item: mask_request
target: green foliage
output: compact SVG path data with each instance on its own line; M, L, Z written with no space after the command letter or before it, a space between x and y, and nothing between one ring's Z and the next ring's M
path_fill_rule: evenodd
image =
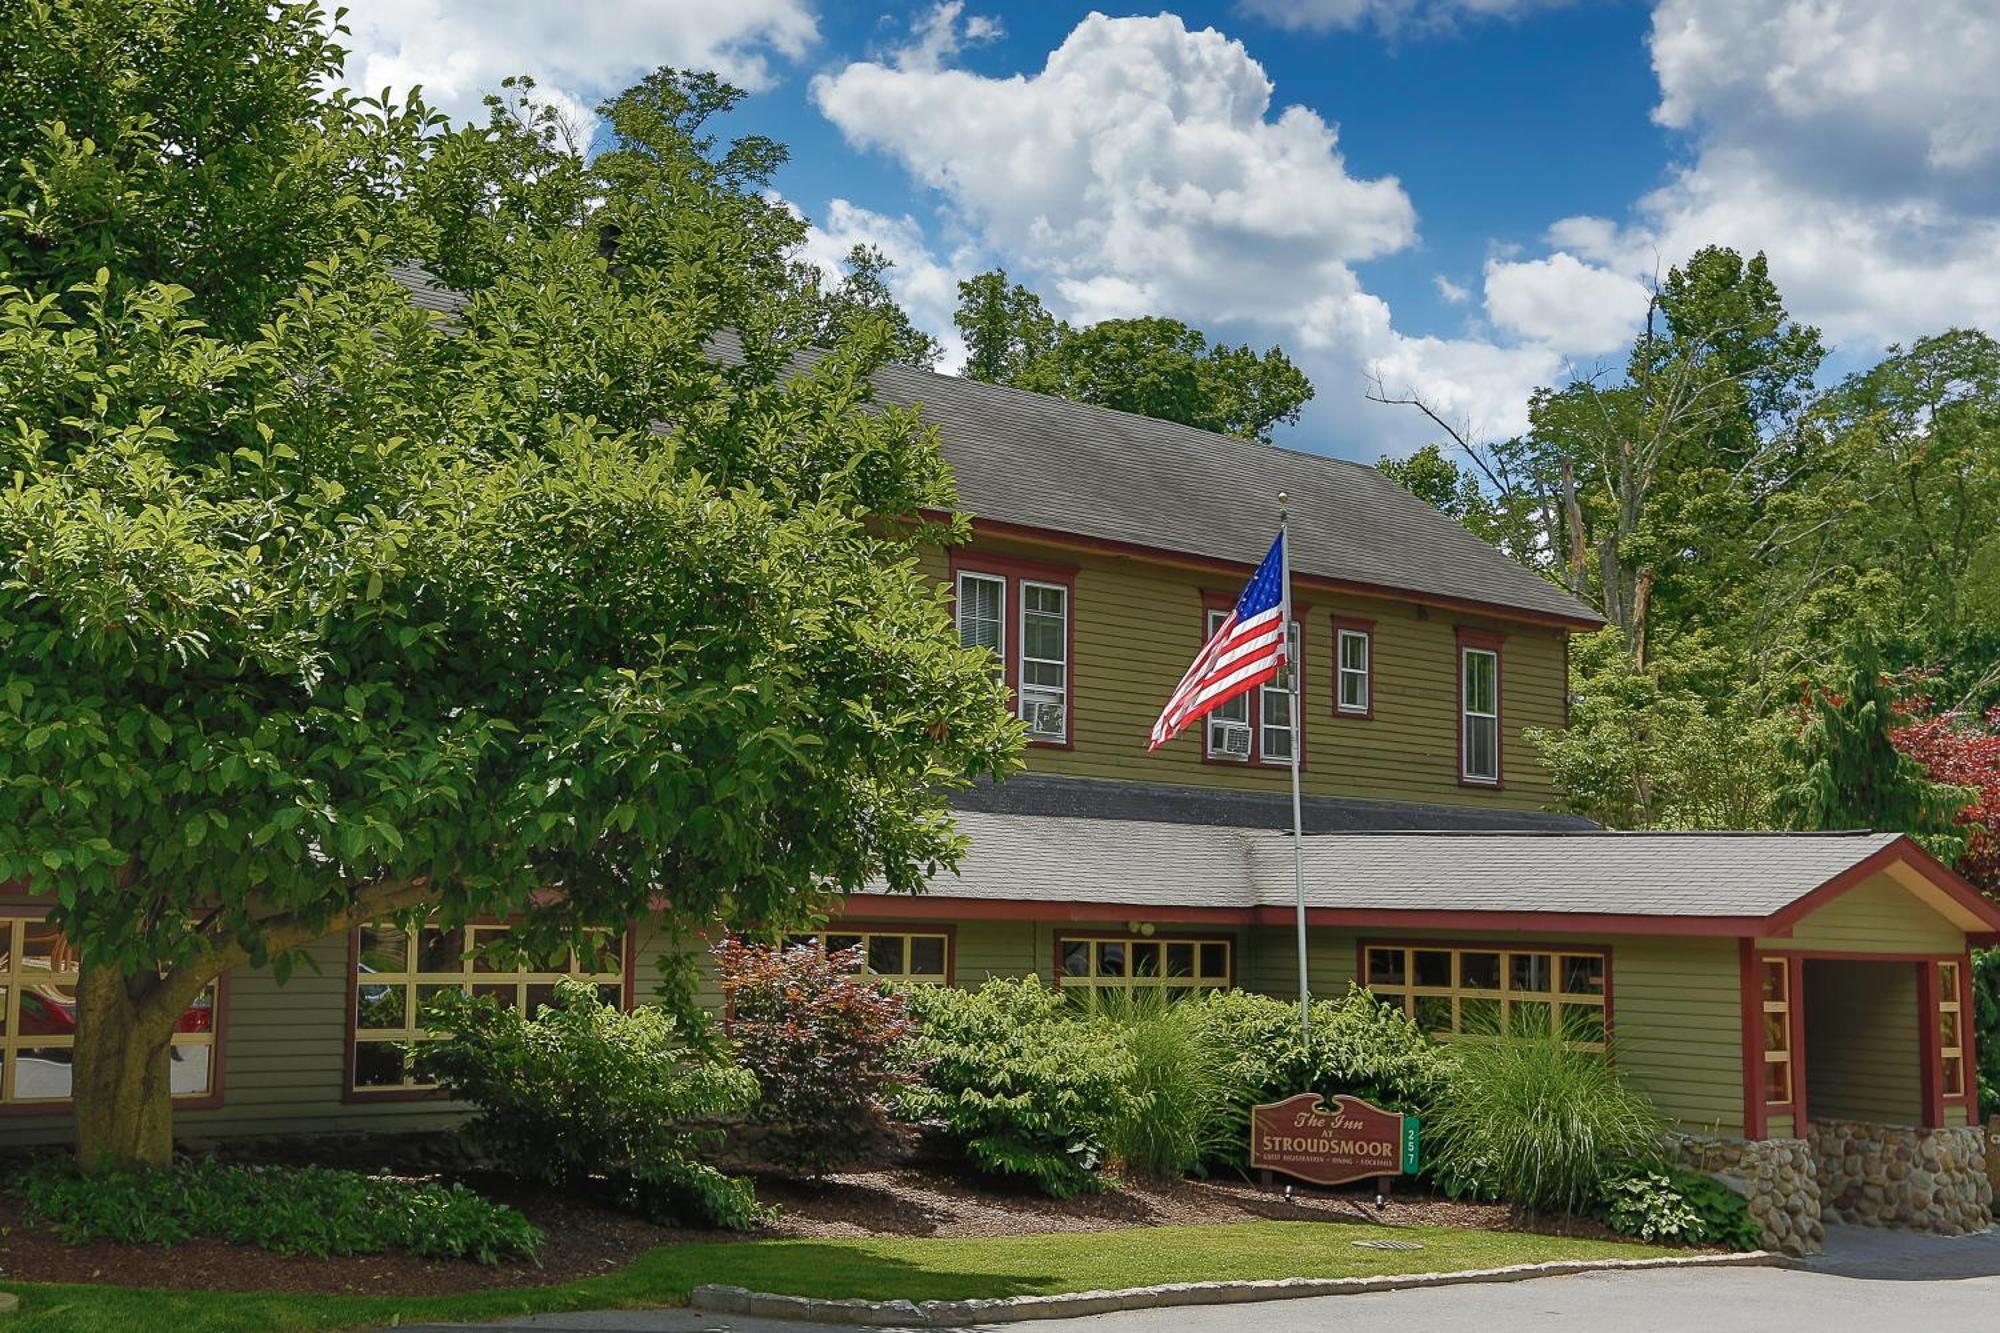
M1973 950L1971 979L1973 991L1979 1113L1981 1120L2000 1113L2000 949Z
M1161 997L1141 992L1100 1000L1088 1008L1093 1021L1121 1030L1130 1058L1126 1105L1105 1132L1109 1156L1118 1168L1163 1179L1205 1172L1211 1163L1228 1159L1239 1138L1231 1111L1230 1052L1224 1033L1208 1020L1208 1012L1192 1001L1168 1003Z
M1351 986L1344 996L1312 1002L1312 1047L1302 1042L1297 1004L1236 989L1197 996L1177 1006L1209 1032L1229 1055L1224 1073L1229 1121L1227 1133L1220 1137L1210 1165L1246 1166L1250 1108L1307 1091L1330 1095L1345 1093L1390 1110L1421 1114L1442 1095L1452 1073L1451 1053L1426 1037L1401 1010L1381 1003L1366 990Z
M766 1145L780 1165L821 1176L879 1144L889 1127L887 1097L910 1080L900 1048L915 1031L904 992L858 973L864 957L860 946L831 954L806 946L783 948L748 944L731 936L712 950L718 979L730 998L725 1027L739 1063L754 1075L760 1092L751 1118L773 1131Z
M231 1165L204 1158L163 1169L140 1169L85 1175L68 1158L38 1158L12 1183L28 1216L70 1243L176 1244L197 1238L214 1238L291 1255L329 1256L399 1252L427 1258L467 1259L490 1265L535 1256L544 1236L514 1209L490 1202L466 1187L322 1168Z
M764 1218L748 1182L728 1178L699 1159L720 1142L713 1122L749 1107L758 1091L749 1071L705 1058L690 1047L674 1015L646 1004L627 1012L600 1003L589 985L565 979L556 984L556 1002L531 1016L455 990L438 995L425 1009L425 1023L441 1037L417 1044L412 1055L419 1075L479 1109L468 1131L500 1169L553 1186L578 1188L597 1176L608 1179L630 1205L662 1223L748 1228Z
M221 970L272 961L281 979L315 937L419 904L450 921L520 913L536 947L664 905L670 930L734 921L784 925L873 880L908 891L962 855L946 803L952 787L1018 763L1020 729L982 651L962 648L919 554L963 529L905 519L955 506L949 471L916 411L874 409L868 376L893 349L880 321L863 321L799 375L791 264L806 226L766 189L784 150L754 135L726 142L717 125L742 94L711 77L660 70L604 106L609 142L586 162L566 152L545 103L518 81L481 127L449 128L415 102L393 109L320 93L342 59L312 6L69 0L0 10L0 417L0 660L7 686L0 698L0 877L33 880L91 977L110 972L131 1012L94 1006L77 1038L79 1125L101 1148L129 1152L91 1113L116 1061L160 1058L175 1015ZM467 298L449 320L412 308L389 262L421 263Z
M1801 729L1781 740L1781 752L1796 772L1792 780L1776 792L1775 811L1791 828L1810 830L1871 829L1908 833L1949 863L1966 843L1957 821L1958 810L1973 798L1971 791L1932 782L1918 763L1897 750L1891 735L1898 723L1894 696L1874 642L1865 638L1850 646L1838 693L1822 690L1810 703Z
M1596 1205L1608 1176L1630 1166L1655 1164L1665 1123L1648 1098L1622 1083L1606 1054L1577 1048L1552 1035L1511 1034L1455 1044L1455 1072L1425 1119L1426 1159L1436 1181L1451 1194L1505 1199L1531 1212L1577 1213Z
M1752 1250L1762 1245L1761 1231L1749 1212L1747 1200L1710 1176L1680 1169L1636 1166L1610 1174L1602 1183L1604 1220L1616 1231L1645 1241L1698 1245L1719 1245L1732 1250Z
M1754 829L1772 826L1771 797L1783 771L1777 745L1786 725L1782 718L1763 716L1756 700L1738 687L1736 656L1705 645L1702 635L1679 636L1644 668L1635 663L1623 632L1612 627L1571 638L1571 707L1568 727L1526 732L1562 795L1562 807L1614 828Z
M995 1174L1023 1177L1053 1197L1067 1198L1102 1188L1101 1169L1108 1164L1107 1136L1133 1113L1134 1058L1118 1025L1086 1019L1058 991L1031 977L991 980L974 992L945 987L913 988L909 998L920 1029L911 1046L912 1062L923 1071L921 1082L904 1091L899 1104L905 1116L939 1122L978 1168Z
M1157 317L1108 320L1077 330L1049 315L1036 295L1019 284L1009 284L1003 269L962 280L956 322L968 345L968 377L1266 442L1274 424L1293 424L1315 391L1308 379L1278 347L1259 354L1247 346L1210 345L1205 334L1176 320Z
M806 341L831 347L864 336L865 326L870 321L879 323L892 360L924 368L933 367L942 352L936 340L918 328L894 298L886 277L895 262L875 246L856 242L842 261L843 275L830 286L828 276L815 264L801 262L793 265Z

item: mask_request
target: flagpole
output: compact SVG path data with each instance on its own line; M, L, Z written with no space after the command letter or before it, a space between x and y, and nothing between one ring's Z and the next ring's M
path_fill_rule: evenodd
M1278 493L1281 561L1281 616L1286 665L1291 695L1291 720L1290 771L1293 820L1297 955L1301 1033L1302 1039L1309 1044L1311 1036L1301 791L1301 755L1303 732L1300 667L1293 650L1293 616L1288 523L1288 494Z

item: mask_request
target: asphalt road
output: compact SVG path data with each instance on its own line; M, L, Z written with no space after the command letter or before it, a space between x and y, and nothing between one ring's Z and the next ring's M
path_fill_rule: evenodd
M1840 1228L1828 1255L1809 1269L1721 1268L1594 1273L1503 1284L1482 1284L1239 1305L1155 1310L998 1326L1013 1333L1293 1333L1298 1330L1355 1330L1359 1333L1547 1333L1551 1329L1591 1329L1611 1333L1838 1333L1850 1329L2000 1329L2000 1233L1950 1240ZM665 1310L537 1316L505 1325L548 1333L836 1333L832 1328Z

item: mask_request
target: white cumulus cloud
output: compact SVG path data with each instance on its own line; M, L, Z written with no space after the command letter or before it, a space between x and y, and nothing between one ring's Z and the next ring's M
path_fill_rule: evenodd
M1585 262L1560 250L1546 258L1522 261L1488 260L1484 275L1484 298L1487 314L1496 326L1564 353L1586 357L1607 354L1629 343L1648 304L1648 288L1628 274Z
M732 0L728 3L677 3L658 0L601 0L563 5L542 0L347 0L350 54L344 81L352 88L372 93L388 86L401 93L414 84L423 84L428 100L457 119L482 118L480 99L508 75L527 73L577 114L661 64L716 71L752 91L772 83L772 56L798 59L817 38L817 24L807 0Z
M1569 4L1573 0L1238 0L1241 12L1290 28L1314 30L1347 29L1369 26L1385 33L1453 27L1463 20L1481 18L1515 18L1534 11L1553 9Z

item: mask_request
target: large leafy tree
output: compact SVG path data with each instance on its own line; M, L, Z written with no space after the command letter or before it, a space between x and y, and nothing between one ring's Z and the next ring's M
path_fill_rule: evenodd
M892 360L929 369L937 362L941 350L936 340L919 328L897 301L887 279L895 263L877 247L856 242L843 259L840 279L832 280L815 264L801 262L794 265L805 338L818 345L831 346L860 335L866 323L880 322L888 341Z
M164 1161L171 1141L167 1043L179 1012L227 968L269 964L282 975L309 941L387 913L523 914L530 947L658 908L668 926L782 927L874 879L907 891L961 852L943 800L952 785L1012 764L1019 735L982 656L959 647L914 549L953 530L904 520L953 503L948 470L916 413L871 406L867 376L890 349L874 325L792 375L786 285L800 222L764 194L773 150L760 140L718 143L710 123L737 95L711 79L661 72L606 106L613 146L587 167L567 157L532 100L454 132L411 103L392 114L317 92L340 58L311 6L73 0L0 16L0 197L0 448L13 481L0 503L0 876L28 880L82 959L75 1069L79 1148L86 1161ZM419 261L464 289L463 307L442 317L412 306L391 261ZM257 108L256 152L202 148L241 96ZM296 184L338 162L333 186Z
M1036 295L996 270L961 282L957 322L968 346L967 375L973 378L1265 442L1277 424L1294 424L1314 391L1309 380L1277 346L1259 354L1246 345L1211 344L1204 333L1176 320L1158 317L1106 320L1077 330L1049 315Z

